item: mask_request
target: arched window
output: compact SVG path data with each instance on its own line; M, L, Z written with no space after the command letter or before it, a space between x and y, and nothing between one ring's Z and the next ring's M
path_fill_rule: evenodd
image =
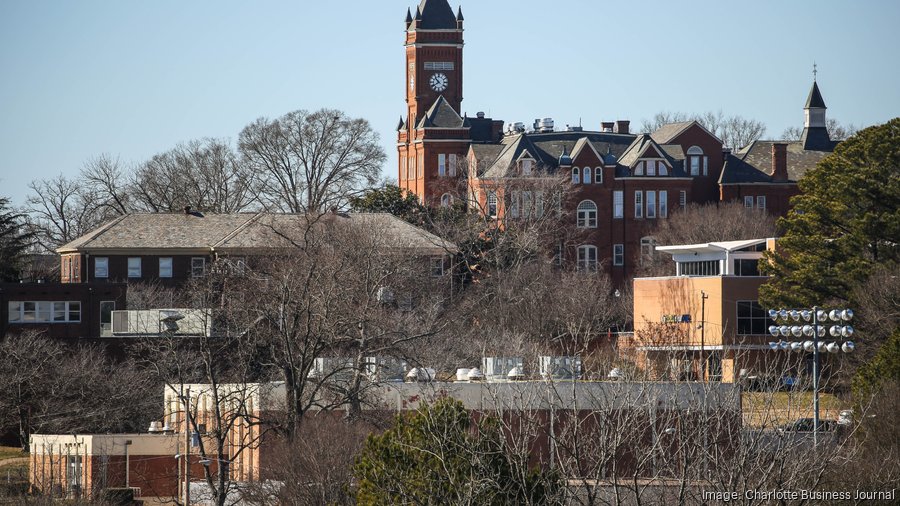
M597 248L592 245L583 245L578 247L577 262L577 270L582 271L596 271L598 263L597 258Z
M577 207L577 227L582 228L597 228L597 206L592 200L584 200Z
M442 208L448 208L452 206L453 202L453 198L451 194L447 193L446 193L441 196L441 204L440 204Z
M595 170L595 183L598 184L602 184L603 182L603 176L602 167L596 167Z
M573 167L572 170L572 184L578 184L580 181L580 172L578 167Z
M589 167L585 167L584 169L583 167L582 179L582 183L585 184L589 184L592 182L591 179L591 168Z
M496 218L498 211L498 201L496 192L490 190L487 195L487 206L488 216L491 218Z
M704 152L699 146L692 146L687 151L687 159L689 167L690 175L695 176L700 175L701 169L701 165L704 159Z

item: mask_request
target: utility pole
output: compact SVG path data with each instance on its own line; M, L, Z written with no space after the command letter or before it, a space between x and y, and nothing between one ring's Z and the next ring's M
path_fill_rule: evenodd
M700 360L701 362L701 381L706 383L706 370L705 347L705 302L709 296L703 291L701 291L701 321L700 325L701 335Z
M189 506L190 502L190 464L189 460L190 456L191 440L191 435L189 419L190 415L190 387L186 387L184 402L185 407L184 426L185 440L184 463L184 497L183 502L184 506Z

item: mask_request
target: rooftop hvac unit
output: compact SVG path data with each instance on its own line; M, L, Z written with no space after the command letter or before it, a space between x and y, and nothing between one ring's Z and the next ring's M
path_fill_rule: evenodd
M403 382L408 365L406 361L393 357L366 357L365 362L365 368L366 374L370 381L377 382Z
M482 360L482 367L485 377L488 381L500 381L508 379L509 372L517 367L522 371L524 363L522 357L484 357Z
M541 377L545 379L560 380L571 380L580 379L582 374L580 357L574 356L541 356L539 359Z
M313 366L308 374L308 378L314 379L334 381L345 380L349 380L354 368L352 359L336 357L320 357L315 359Z
M407 382L429 382L434 381L436 371L431 368L415 367L407 373L405 378Z

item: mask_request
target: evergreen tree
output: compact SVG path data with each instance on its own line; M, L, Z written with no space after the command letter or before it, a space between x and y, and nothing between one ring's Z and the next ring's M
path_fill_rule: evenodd
M352 210L356 212L384 212L389 213L415 225L421 225L426 221L427 211L420 203L414 194L410 192L405 194L401 188L393 185L385 185L385 187L368 190L362 196L349 198Z
M32 245L34 233L26 230L24 216L9 208L9 198L0 197L0 281L7 282L14 282L19 280L21 271L23 267L25 251Z

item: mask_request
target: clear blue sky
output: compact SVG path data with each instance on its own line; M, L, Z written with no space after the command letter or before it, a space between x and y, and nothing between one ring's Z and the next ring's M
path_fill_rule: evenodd
M396 161L394 126L404 110L403 22L407 7L415 7L417 0L258 0L126 1L0 0L0 193L22 204L31 179L76 174L86 159L106 152L136 164L183 141L206 137L235 138L244 126L259 116L277 116L295 109L337 108L372 122L389 156L386 173L393 174ZM860 126L883 122L900 114L900 29L900 1L735 1L463 0L466 29L464 111L473 114L482 110L501 120L529 122L537 117L554 117L559 125L583 123L586 128L597 128L601 120L630 119L636 126L659 110L698 112L714 110L756 118L768 125L768 137L778 136L787 126L802 125L802 107L811 83L812 61L819 63L819 83L831 117Z

